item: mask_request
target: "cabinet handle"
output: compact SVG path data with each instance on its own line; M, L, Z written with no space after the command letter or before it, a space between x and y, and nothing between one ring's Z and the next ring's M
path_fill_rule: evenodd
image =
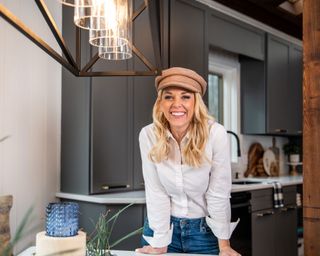
M283 207L279 209L283 212L286 212L292 210L294 210L298 207L296 206L292 205L294 206Z
M302 130L298 130L297 132L298 134L302 134Z
M257 213L256 215L257 217L261 217L271 215L275 214L274 213L274 211L265 211L267 212Z
M278 133L286 133L289 131L286 129L275 129L274 131Z
M291 205L293 206L288 206L287 209L289 210L293 210L297 209L297 206L295 205Z
M131 186L128 184L126 185L116 185L112 186L106 185L102 185L101 188L103 190L117 189L122 188L128 188Z

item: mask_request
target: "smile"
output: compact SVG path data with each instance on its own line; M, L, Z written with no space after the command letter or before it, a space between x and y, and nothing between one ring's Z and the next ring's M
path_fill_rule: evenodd
M184 115L187 113L183 112L171 112L170 111L171 115L179 117Z

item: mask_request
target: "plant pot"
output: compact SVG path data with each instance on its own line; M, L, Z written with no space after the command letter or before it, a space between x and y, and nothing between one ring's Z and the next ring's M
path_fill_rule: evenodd
M9 219L9 215L12 205L13 199L12 195L7 195L5 196L0 196L0 256L1 254L1 253L7 246L10 241L10 230Z
M112 255L110 250L96 249L87 249L87 251L86 256L114 256L113 253Z
M300 155L298 154L290 154L289 157L289 162L292 163L298 163L300 160Z

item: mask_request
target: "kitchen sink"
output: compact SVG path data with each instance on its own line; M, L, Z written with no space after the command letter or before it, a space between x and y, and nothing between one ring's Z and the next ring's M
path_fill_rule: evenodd
M232 181L232 184L237 185L248 185L257 184L261 184L261 182L259 181L251 181L242 180L238 181Z

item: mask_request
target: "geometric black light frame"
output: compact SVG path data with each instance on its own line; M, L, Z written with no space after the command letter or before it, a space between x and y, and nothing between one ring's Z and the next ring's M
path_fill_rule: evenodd
M76 55L74 59L67 46L64 39L44 1L45 0L35 0L36 3L42 15L47 23L61 50L63 55L59 54L42 39L29 28L18 18L4 6L0 3L0 16L4 18L9 23L59 63L73 74L80 77L116 76L152 76L161 74L162 68L161 56L160 15L160 5L159 0L145 0L133 14L132 18L132 22L148 7L149 21L151 30L151 34L155 60L155 64L152 64L140 51L133 43L132 47L132 51L145 65L148 70L144 71L125 70L113 71L103 71L99 72L89 71L97 61L99 59L98 54L95 55L81 68L81 36L80 28L76 27Z

